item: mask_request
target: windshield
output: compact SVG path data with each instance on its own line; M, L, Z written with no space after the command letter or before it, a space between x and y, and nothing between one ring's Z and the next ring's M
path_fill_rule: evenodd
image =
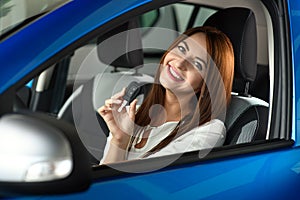
M0 0L0 37L2 38L10 32L14 32L38 17L47 12L51 11L67 2L71 0L42 0L44 1L36 0Z

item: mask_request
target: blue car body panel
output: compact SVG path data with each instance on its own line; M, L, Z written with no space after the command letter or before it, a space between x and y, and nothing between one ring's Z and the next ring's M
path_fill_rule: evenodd
M194 165L187 165L176 168L141 175L137 175L109 180L99 180L92 185L87 191L81 193L58 196L44 197L43 199L118 199L217 199L270 199L274 200L281 199L292 199L298 192L296 188L300 188L300 149L285 149L275 153L269 152L240 156L232 158L209 161ZM37 197L24 198L27 199L36 199Z
M290 20L293 70L294 70L294 108L292 137L295 141L295 145L289 148L243 155L213 160L195 164L188 164L149 173L95 181L88 190L81 193L44 197L28 197L23 199L94 199L174 199L279 199L293 199L300 188L300 139L300 133L299 129L300 123L300 33L300 2L296 0L289 0L288 4ZM148 2L148 0L116 1L104 0L98 1L92 0L78 1L74 0L20 31L0 44L1 77L0 82L0 94L18 81L52 56L79 38L103 24L128 11Z
M121 1L123 2L106 0L96 1L91 0L83 1L78 1L74 0L44 17L36 22L20 31L0 44L0 58L2 75L0 81L0 94L27 74L36 68L52 56L82 36L103 24L130 10L150 1L148 0L141 0Z

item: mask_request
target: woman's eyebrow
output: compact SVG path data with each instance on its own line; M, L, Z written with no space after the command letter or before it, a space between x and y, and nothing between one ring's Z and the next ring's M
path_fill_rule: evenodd
M182 42L185 46L188 51L189 51L189 47L185 41L182 41Z

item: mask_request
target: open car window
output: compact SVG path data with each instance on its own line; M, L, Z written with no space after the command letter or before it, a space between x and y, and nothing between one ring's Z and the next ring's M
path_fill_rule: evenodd
M115 27L116 31L109 31L104 34L100 32L97 37L89 38L88 42L80 44L80 48L74 49L66 56L40 74L32 77L32 85L24 87L18 90L15 110L29 109L35 112L45 112L69 123L75 126L81 138L91 157L91 163L96 167L103 156L109 132L106 126L100 123L95 112L107 99L134 81L143 82L153 82L160 59L164 52L176 37L190 27L201 26L206 23L209 17L226 8L241 6L230 1L225 5L214 2L201 1L199 4L192 1L188 1L184 3L176 3L160 7L153 6L150 11L134 17L141 36L141 47L144 52L137 52L142 58L142 62L130 67L127 63L111 60L101 59L101 46L103 41L109 42L109 38L124 31L123 27ZM273 126L271 122L276 108L272 107L274 98L273 94L274 84L278 78L274 71L278 64L274 62L274 32L270 14L265 6L259 1L254 1L249 5L243 5L252 12L255 17L257 40L257 46L255 65L256 75L251 84L247 83L243 91L247 90L247 94L240 94L240 90L232 92L234 105L229 110L224 121L227 133L225 144L215 149L210 149L200 156L198 151L187 153L193 157L192 162L198 159L204 159L208 156L227 157L219 152L230 152L229 154L238 154L240 148L254 152L258 144L267 144L268 148L272 147L272 141L283 138L271 132ZM241 103L245 108L244 112L239 112L233 108ZM246 110L253 105L257 106L250 115L246 114ZM170 155L171 160L175 161L180 155ZM239 126L244 119L249 120L243 126ZM259 132L251 127L261 127ZM254 115L264 116L258 120ZM115 60L121 55L112 56ZM139 104L144 100L141 96ZM110 47L119 48L114 44ZM114 39L118 40L122 41L119 37ZM116 52L110 51L110 55ZM129 23L127 21L121 24ZM230 121L226 119L235 119Z

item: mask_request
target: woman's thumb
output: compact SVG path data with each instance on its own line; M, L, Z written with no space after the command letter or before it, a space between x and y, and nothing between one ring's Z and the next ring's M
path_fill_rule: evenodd
M130 103L129 116L131 120L135 120L135 115L136 109L137 99L134 100Z

